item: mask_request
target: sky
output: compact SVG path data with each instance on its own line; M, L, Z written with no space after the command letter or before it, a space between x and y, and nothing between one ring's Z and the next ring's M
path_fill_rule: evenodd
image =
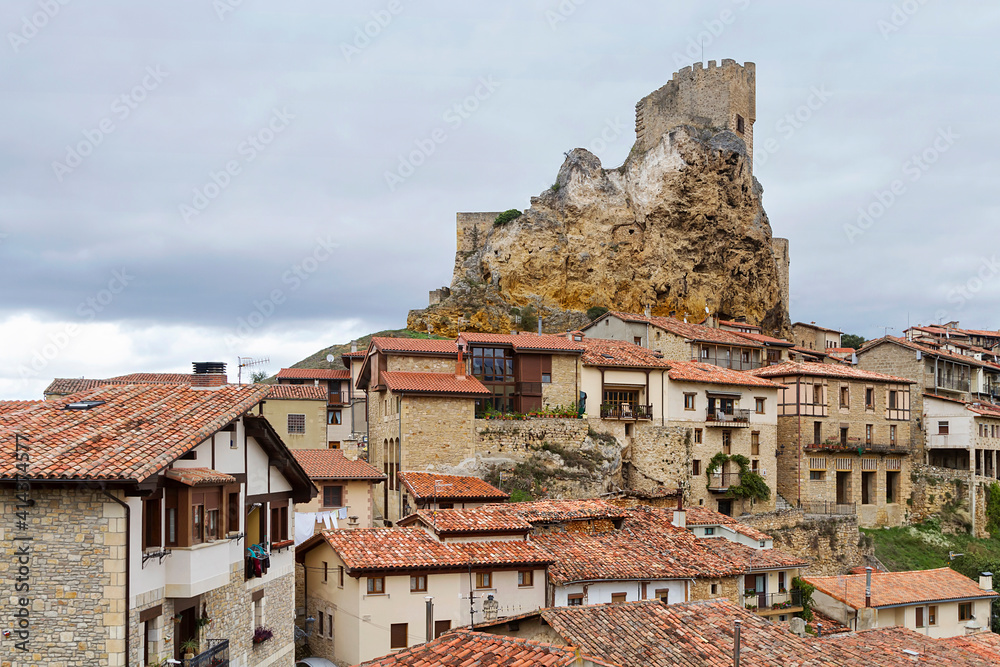
M791 317L865 336L898 335L910 324L957 320L969 328L1000 329L1000 281L998 203L1000 133L990 119L1000 100L995 64L1000 5L952 0L802 2L753 0L645 1L549 0L511 3L307 0L172 0L168 3L64 0L5 0L0 6L0 398L37 398L53 377L104 377L133 372L189 372L191 361L226 360L234 377L238 356L266 358L263 370L275 372L326 346L378 330L404 327L408 309L426 307L428 290L450 283L455 247L455 212L521 209L553 182L567 150L590 148L608 169L621 165L634 140L634 104L686 64L726 58L757 63L754 167L774 235L791 240Z

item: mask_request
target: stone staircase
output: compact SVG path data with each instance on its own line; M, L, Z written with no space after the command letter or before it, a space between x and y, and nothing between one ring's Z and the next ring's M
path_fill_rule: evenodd
M790 503L780 494L776 494L776 503L775 507L776 511L781 511L791 509L795 507Z

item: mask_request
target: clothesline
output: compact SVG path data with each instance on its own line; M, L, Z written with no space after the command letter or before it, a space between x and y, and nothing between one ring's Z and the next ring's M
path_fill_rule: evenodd
M295 512L295 546L297 546L314 535L316 523L322 523L326 529L339 528L338 520L347 520L347 507L320 512Z

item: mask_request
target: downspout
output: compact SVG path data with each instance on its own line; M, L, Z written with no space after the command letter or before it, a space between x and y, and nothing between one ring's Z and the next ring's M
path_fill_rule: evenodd
M123 507L125 511L125 561L124 624L125 667L130 666L130 615L129 610L130 588L130 558L131 554L130 515L130 508L127 503L112 495L107 490L105 484L101 484L100 488L104 495Z
M401 392L399 399L398 422L398 433L397 472L403 470L402 461L402 435L403 435L401 426L402 408L402 399L404 395ZM396 489L398 496L398 506L399 518L403 518L402 495L397 487ZM398 473L392 482L394 486L398 486Z
M798 467L797 506L801 509L801 490L802 484L801 469L802 447L802 439L801 430L802 424L801 395L801 376L796 376L796 408L798 427L797 459Z
M665 409L666 405L665 401L664 378L666 372L661 369L661 427L665 425Z

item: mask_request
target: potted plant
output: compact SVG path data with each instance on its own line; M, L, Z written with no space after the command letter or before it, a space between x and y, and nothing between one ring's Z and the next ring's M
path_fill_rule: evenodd
M196 627L200 630L206 627L211 624L211 619L206 616L196 619Z
M257 645L269 641L273 636L273 631L266 627L262 626L255 629L252 639L252 644Z
M198 651L199 645L198 639L190 638L182 643L181 647L184 651L184 656L185 660L192 660Z

